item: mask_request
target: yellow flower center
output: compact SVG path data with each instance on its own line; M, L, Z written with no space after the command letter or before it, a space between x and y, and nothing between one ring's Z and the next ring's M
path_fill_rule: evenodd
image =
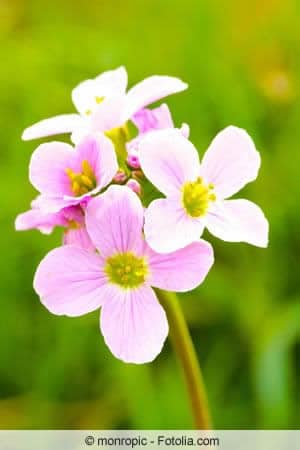
M200 176L195 182L188 182L183 185L182 192L182 200L184 208L189 216L194 217L199 217L205 215L209 206L209 203L216 200L216 197L213 191L214 187L212 184L205 184Z
M131 289L136 288L143 284L149 272L147 262L146 264L145 258L136 256L136 255L130 252L116 254L106 260L105 271L111 283L116 284L120 286L125 289Z
M75 196L80 196L85 194L94 189L97 185L97 181L93 170L87 160L83 160L81 164L82 171L78 173L74 172L71 168L64 169L68 177L69 177L71 190Z

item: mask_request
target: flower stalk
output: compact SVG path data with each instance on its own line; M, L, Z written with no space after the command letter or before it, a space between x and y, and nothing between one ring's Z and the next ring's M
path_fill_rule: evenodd
M156 290L157 295L167 314L170 330L170 337L179 362L182 368L189 396L194 418L194 424L196 429L212 429L212 425L210 415L207 397L202 374L193 343L183 314L177 297L175 293L168 292L161 290Z

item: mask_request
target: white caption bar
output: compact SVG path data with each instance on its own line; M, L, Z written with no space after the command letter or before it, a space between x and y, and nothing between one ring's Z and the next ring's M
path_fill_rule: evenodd
M140 430L125 430L121 431L103 430L85 431L0 431L0 450L55 450L122 449L177 449L189 449L193 448L202 449L229 450L300 450L300 431L265 431L261 430L249 431L232 430L228 431L217 430L213 431L171 430L144 431Z

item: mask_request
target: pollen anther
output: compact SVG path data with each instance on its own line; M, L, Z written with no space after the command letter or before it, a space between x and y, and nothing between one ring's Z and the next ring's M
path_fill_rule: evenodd
M66 168L65 171L70 181L70 186L72 193L76 196L80 196L85 194L94 189L97 185L97 181L94 172L92 168L87 160L83 160L81 164L82 171L78 173L74 172L71 168Z
M140 285L144 283L149 271L148 270L148 266L144 257L140 257L130 252L120 253L114 255L106 260L105 271L110 281L111 282L120 286L125 289L131 289L139 287Z
M183 185L182 190L182 202L185 210L188 215L192 217L197 217L204 216L208 209L210 202L216 201L216 196L213 191L214 187L212 183L206 184L204 183L202 178L198 177L195 182L188 182Z

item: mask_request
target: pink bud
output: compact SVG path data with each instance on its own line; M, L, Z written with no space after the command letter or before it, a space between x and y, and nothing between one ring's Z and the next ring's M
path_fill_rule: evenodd
M125 182L127 178L126 174L123 169L119 169L113 179L114 182L119 183L123 183Z
M140 167L140 165L138 153L137 151L132 149L129 154L127 158L127 162L129 166L135 169L139 169Z
M140 183L136 180L132 179L130 179L126 184L130 189L138 195L141 195L141 187Z

